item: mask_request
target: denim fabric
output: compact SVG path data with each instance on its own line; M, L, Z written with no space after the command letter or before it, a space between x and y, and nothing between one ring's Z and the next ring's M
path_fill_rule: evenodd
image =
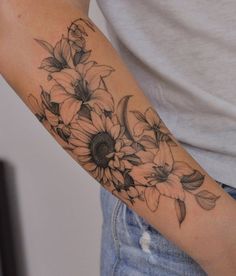
M189 256L178 248L171 242L165 238L156 230L151 226L141 217L131 210L123 203L108 192L105 189L101 188L100 192L103 217L101 251L101 267L100 276L163 276L205 276L206 274L196 262ZM230 195L236 199L236 189L218 182Z

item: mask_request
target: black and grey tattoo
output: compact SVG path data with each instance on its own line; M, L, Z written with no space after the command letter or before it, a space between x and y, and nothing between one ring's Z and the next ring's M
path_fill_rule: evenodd
M52 84L49 92L42 87L38 98L30 94L28 98L30 106L39 120L60 143L85 169L105 187L110 187L115 195L124 202L134 204L138 200L144 201L151 211L156 212L158 208L161 196L173 199L179 226L183 222L186 216L186 208L185 197L187 193L195 198L197 204L206 211L214 208L219 197L206 189L200 189L203 184L205 177L201 172L193 168L185 162L175 160L172 148L178 146L154 109L150 107L143 113L136 110L129 110L128 105L132 95L125 96L116 104L106 84L106 80L115 70L110 66L99 64L91 58L92 49L87 49L86 40L89 32L95 32L95 28L91 22L83 18L79 18L71 23L66 34L54 46L45 41L37 39L37 43L45 49L49 55L41 63L39 68L48 72L48 80ZM129 124L129 116L134 116L136 125Z

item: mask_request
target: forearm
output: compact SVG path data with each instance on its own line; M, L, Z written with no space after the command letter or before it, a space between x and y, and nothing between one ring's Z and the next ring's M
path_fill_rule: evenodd
M9 9L9 19L6 11L9 7L3 7L1 12L4 16L2 32L3 42L0 49L1 61L0 67L3 75L21 98L43 124L68 153L107 189L117 196L158 230L190 255L208 271L213 273L213 263L225 255L226 259L217 269L217 273L226 272L234 274L236 270L232 262L236 257L236 204L200 166L194 161L169 132L144 95L120 58L107 40L80 9L78 10L62 1L55 6L47 2L33 3L30 8L21 1L20 7L14 4Z

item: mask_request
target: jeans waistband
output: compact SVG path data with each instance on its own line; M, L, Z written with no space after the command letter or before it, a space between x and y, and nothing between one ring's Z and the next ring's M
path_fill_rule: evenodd
M226 192L232 197L235 199L236 199L236 188L233 187L221 182L217 181L216 181L224 190Z

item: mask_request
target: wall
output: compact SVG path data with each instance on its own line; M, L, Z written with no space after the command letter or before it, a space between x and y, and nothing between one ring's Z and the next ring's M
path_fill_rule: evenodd
M99 275L99 261L101 226L102 221L99 198L99 185L68 156L50 136L38 122L2 78L0 79L0 158L9 161L15 169L16 182L20 216L23 234L27 265L28 276L68 276ZM92 0L91 16L97 24L104 30L104 21L94 2Z

